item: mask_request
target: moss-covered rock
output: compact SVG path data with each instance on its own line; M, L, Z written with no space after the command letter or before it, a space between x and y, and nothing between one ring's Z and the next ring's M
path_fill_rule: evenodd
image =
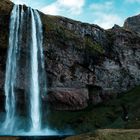
M103 103L101 103L98 105L93 105L89 104L89 105L86 109L78 111L56 111L52 110L48 116L48 120L50 127L55 128L62 131L62 130L70 128L76 133L80 133L94 131L101 128L103 129L106 128L115 128L113 129L121 128L126 129L124 128L131 129L140 129L140 113L139 109L140 103L140 97L139 90L140 92L140 87L137 87L130 91L121 95L122 96L118 95L117 100L116 98L108 99Z

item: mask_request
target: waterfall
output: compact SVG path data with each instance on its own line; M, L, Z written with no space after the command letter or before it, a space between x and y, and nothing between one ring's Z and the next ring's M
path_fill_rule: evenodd
M17 74L20 69L18 64L20 63L19 60L22 59L20 53L21 53L21 49L24 49L21 42L23 42L22 38L23 34L23 30L24 26L28 27L26 23L30 24L30 29L27 30L26 40L27 52L29 49L30 55L25 58L29 59L26 61L29 62L29 67L26 67L30 73L28 77L24 77L25 79L27 78L29 87L28 93L29 101L28 109L29 115L28 115L31 121L30 126L30 132L37 132L41 131L41 117L42 119L41 112L41 94L45 94L47 89L46 84L46 76L44 62L44 58L42 44L43 44L42 25L40 17L38 11L30 8L28 8L25 12L23 6L15 5L13 8L11 15L10 23L9 44L8 54L6 66L5 87L6 102L5 104L6 116L3 125L4 130L9 134L13 133L16 127L16 108L17 108L16 104L17 84L19 81L17 80L18 78ZM28 21L29 16L30 20Z
M32 126L31 131L37 131L41 129L41 117L40 104L41 106L40 99L41 101L40 96L41 95L40 91L43 92L43 89L40 89L41 85L40 86L41 80L43 80L45 75L44 75L41 74L43 73L45 74L44 65L44 59L42 47L42 38L43 40L42 33L42 25L41 20L37 11L35 10L30 9L31 13L31 28L32 26L31 33L31 45L30 43L31 51L31 76L30 80L31 84L30 91L30 106L31 104L30 110L31 108L30 114L32 122ZM46 89L46 82L44 85L44 89Z
M21 38L20 33L21 35L22 24L20 24L20 21L22 21L23 15L23 8L20 13L20 7L18 6L14 6L14 7L11 14L10 25L9 42L9 47L7 59L6 66L6 70L5 83L4 88L6 97L6 101L5 105L6 115L4 125L4 129L9 131L11 133L14 128L15 119L16 107L16 97L15 93L16 81L16 75L18 67L17 62L18 64L18 58L20 53L19 48L19 42Z

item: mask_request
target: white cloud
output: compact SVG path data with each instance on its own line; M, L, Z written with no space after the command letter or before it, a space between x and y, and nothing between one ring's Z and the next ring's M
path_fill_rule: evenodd
M46 14L54 15L58 15L60 11L60 8L56 5L58 4L55 3L51 4L47 6L42 8L41 11Z
M57 0L57 1L47 6L42 8L41 11L47 14L57 15L61 13L67 13L75 15L79 15L82 11L82 9L85 3L85 0Z
M113 1L107 1L103 3L94 3L90 6L90 10L94 13L92 15L94 18L93 23L94 23L106 29L110 28L115 24L122 25L123 23L123 19L118 15L114 12L114 8L115 10L114 6Z
M140 3L140 0L125 0L126 2L133 3Z
M114 24L122 25L123 23L123 21L118 15L114 14L98 13L96 13L96 20L95 18L94 23L106 29L108 29L112 27L113 27Z
M28 2L28 0L10 0L16 4L27 4Z
M65 8L69 10L72 14L80 14L83 6L84 6L85 1L83 0L57 0L58 3L61 8Z
M108 10L112 9L113 5L113 2L109 1L108 1L104 3L95 3L91 5L90 4L90 9L98 11L103 10L103 9L108 11Z

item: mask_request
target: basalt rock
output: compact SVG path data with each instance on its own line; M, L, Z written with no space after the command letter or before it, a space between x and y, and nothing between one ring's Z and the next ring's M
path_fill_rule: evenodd
M140 21L140 14L132 17L130 17L125 20L124 27L126 29L134 32L138 34L139 36L140 34L140 23L139 25Z
M140 84L140 47L139 24L140 16L129 18L125 21L124 27L120 27L116 25L110 30L105 30L96 25L93 25L76 21L63 17L46 15L40 12L41 17L43 25L43 32L44 42L43 42L45 58L45 67L47 74L47 80L49 91L48 96L48 100L53 107L57 109L74 110L85 108L90 101L96 104L102 102L107 96L107 98L126 91ZM13 4L8 0L1 0L0 5L0 74L0 89L4 89L4 83L6 63L7 50L8 46L9 24L10 14ZM22 73L20 76L22 83L17 85L17 90L24 91L27 84L26 80L23 78L26 72L25 70L25 66L21 65ZM22 57L22 64L25 64L26 61L25 56L27 51L23 40ZM26 29L24 32L24 36L26 36ZM54 105L55 104L61 105L59 107ZM46 95L42 95L46 100ZM26 6L24 6L24 10L26 10Z
M77 110L82 109L88 106L87 101L88 103L89 98L87 89L83 89L71 88L53 88L55 89L50 89L48 90L48 94L46 98L46 99L53 109L60 110Z
M12 3L8 0L1 0L0 3L0 29L1 27L0 34L0 89L3 89L4 85L5 69L6 60L7 52L8 43L9 29L10 14L12 9L13 3Z

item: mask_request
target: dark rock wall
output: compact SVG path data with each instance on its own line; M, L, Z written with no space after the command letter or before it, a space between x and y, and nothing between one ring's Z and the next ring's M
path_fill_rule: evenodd
M140 84L140 70L139 66L140 54L140 37L134 32L116 25L111 29L106 31L99 27L95 25L91 25L79 22L74 21L66 18L52 16L48 16L42 15L42 20L44 24L44 45L46 60L46 68L48 75L48 86L55 88L59 87L64 88L85 88L90 92L89 86L92 87L97 86L103 89L101 93L107 96L111 94L120 93L128 90L135 86ZM96 97L95 95L94 103L101 101L100 96ZM88 94L95 94L93 92Z
M138 34L140 30L137 30L137 34L130 26L132 25L129 19L125 21L124 27L120 27L116 25L110 30L105 30L96 25L92 25L76 21L62 17L51 16L40 13L43 25L44 47L45 60L47 76L48 90L48 95L42 95L43 99L50 102L54 108L70 110L79 109L85 108L88 104L89 101L93 101L95 104L102 101L102 95L106 96L111 95L125 91L130 89L135 86L140 84L140 38ZM4 83L5 66L6 60L6 55L8 44L9 23L10 13L13 4L7 0L2 0L0 3L0 71L0 89L3 89ZM24 90L24 87L20 86L17 88ZM27 50L23 48L23 52L26 52ZM24 55L27 53L23 54L23 58L27 58ZM136 20L140 20L140 18L136 17ZM23 63L27 60L22 59ZM96 95L95 91L99 89ZM135 22L135 16L133 20ZM21 80L23 77L21 74Z
M8 43L9 29L9 25L10 15L12 8L13 4L8 0L1 0L0 3L0 111L3 111L4 109L4 101L5 103L4 96L4 87L5 71L6 64L7 50Z
M139 25L140 21L140 14L132 17L127 18L124 23L124 28L128 30L133 31L138 34L140 35L140 23Z

